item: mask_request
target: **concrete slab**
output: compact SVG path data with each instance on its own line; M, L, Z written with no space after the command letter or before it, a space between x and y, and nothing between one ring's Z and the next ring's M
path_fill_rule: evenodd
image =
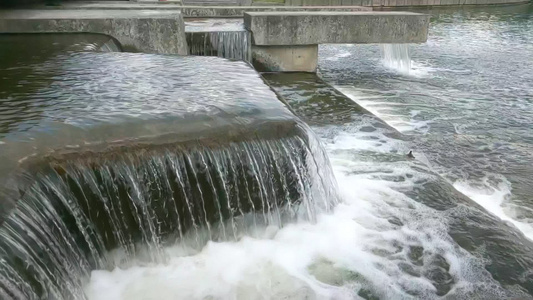
M166 4L162 5L151 3L119 2L77 2L66 2L61 5L56 7L38 6L35 8L42 9L58 10L56 9L75 10L146 10L181 11L184 18L225 17L242 17L245 11L253 12L270 11L372 11L371 7L351 6L293 6L273 5L263 6L259 5L249 6L237 6L233 5L217 6L191 5Z
M45 20L52 19L104 19L108 18L121 19L139 18L140 19L149 18L156 19L173 18L177 16L176 12L171 12L148 10L89 10L85 11L81 10L45 10L23 9L17 10L0 10L0 19L7 19L11 20L16 19L22 20L23 19L41 19Z
M57 33L61 32L70 33L80 32L105 34L113 37L121 44L123 49L131 51L137 51L149 53L176 54L187 55L187 48L183 18L179 11L170 12L151 10L1 10L0 15L0 33Z
M265 46L280 45L302 45L348 43L426 43L430 16L423 14L404 12L374 12L245 12L244 17L244 27L253 33L253 41L255 45Z
M299 11L303 12L308 11L319 12L324 11L333 12L342 11L346 12L363 11L371 11L373 8L358 6L216 6L212 7L206 6L183 6L181 9L182 13L185 18L197 17L201 18L210 17L243 17L245 12L284 12Z
M264 72L316 72L318 61L318 45L307 45L303 46L252 46L252 64L257 71Z
M181 2L133 2L129 1L111 2L84 2L77 1L73 2L64 2L59 6L43 6L45 5L34 6L35 9L46 9L55 10L62 9L66 10L81 9L86 9L109 10L113 9L126 10L175 10L181 8L182 6ZM158 3L166 3L164 5Z

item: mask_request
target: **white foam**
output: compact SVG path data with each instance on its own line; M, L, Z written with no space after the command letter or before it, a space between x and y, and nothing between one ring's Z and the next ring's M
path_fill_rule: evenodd
M529 239L533 240L533 224L521 222L513 218L514 212L514 208L507 206L506 205L511 195L511 183L504 178L500 178L501 181L495 187L488 182L488 178L484 178L481 184L476 184L466 181L456 181L453 186L459 191L471 199L502 220L512 224L524 234Z
M476 259L455 245L447 234L446 220L435 211L411 199L399 191L412 188L419 181L430 175L414 172L407 160L378 162L357 159L355 154L378 149L376 153L386 154L404 147L400 142L391 140L378 147L367 144L359 146L367 141L368 133L353 134L342 132L326 145L339 186L343 202L337 206L332 214L320 214L315 224L301 222L281 228L255 228L260 234L246 236L235 242L209 242L199 253L190 253L178 245L166 249L170 258L165 264L140 264L126 269L104 270L93 271L87 290L87 298L104 300L119 299L285 299L355 299L359 290L365 288L382 299L401 299L412 298L411 293L416 292L418 296L426 299L437 298L434 287L427 277L411 275L401 267L406 265L422 274L425 266L419 266L410 262L409 249L413 246L421 247L424 262L428 262L433 255L443 255L450 265L450 273L456 283L452 293L467 289L478 283L491 280ZM386 176L403 177L400 181L388 180ZM381 133L375 132L376 136L382 139ZM390 222L391 217L399 222Z
M409 47L409 44L381 44L381 51L382 57L381 61L384 67L396 73L406 76L419 78L428 76L430 73L435 71L435 69L425 63L417 62L411 59Z
M503 178L501 183L496 187L491 186L485 178L485 183L480 186L466 181L458 181L454 183L454 187L460 192L464 194L482 206L487 210L504 221L510 222L530 239L533 240L533 224L522 222L514 218L517 208L507 205L507 200L511 195L511 186L509 182ZM363 107L392 127L402 133L406 133L415 132L424 134L429 130L431 121L423 121L415 120L415 118L420 112L415 109L410 110L410 116L392 113L391 108L397 106L407 106L406 104L383 101L384 97L372 95L364 91L351 86L338 86L334 87L359 105ZM416 155L429 166L429 162L421 153ZM367 142L361 144L370 148L377 146L377 143L372 144ZM462 128L455 126L456 132L461 132ZM406 151L405 147L402 151Z
M339 59L348 57L352 55L353 54L348 51L344 50L342 50L340 51L334 55L326 58L324 59L331 61L338 61Z
M409 74L411 70L411 60L409 52L409 44L381 44L382 61L385 67L392 69L404 74Z
M421 133L427 133L430 127L431 121L427 120L423 121L414 119L421 111L414 109L410 111L410 116L394 113L391 108L399 106L408 106L407 104L384 101L388 97L381 95L373 95L363 90L350 86L335 86L335 88L353 101L367 110L382 120L393 128L402 133L416 132Z

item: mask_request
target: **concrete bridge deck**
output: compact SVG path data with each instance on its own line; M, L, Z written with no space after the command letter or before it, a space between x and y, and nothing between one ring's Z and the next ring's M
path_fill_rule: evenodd
M395 43L426 43L430 16L423 14L404 12L247 12L244 16L244 25L246 29L252 32L255 45L303 45L326 44Z
M0 10L0 33L98 33L108 35L116 39L125 50L150 53L173 54L187 55L187 49L183 19L180 11L141 10Z
M275 12L296 11L372 11L372 7L352 6L285 6L281 5L267 6L246 6L232 5L216 6L194 5L184 5L171 3L169 4L158 4L167 2L151 3L144 3L128 2L124 1L120 2L66 2L59 6L46 6L42 5L34 7L40 9L49 9L54 10L58 9L75 10L153 10L176 11L181 11L183 18L206 18L211 17L220 18L224 17L233 18L238 18L243 17L244 12L254 12L271 11Z
M319 44L340 43L421 43L426 41L429 23L429 15L399 12L347 11L295 11L289 12L271 11L269 12L244 12L244 27L252 33L252 62L259 71L275 71L288 72L293 71L316 72ZM188 48L183 17L179 10L101 10L97 9L85 10L50 9L46 10L0 10L0 33L98 33L107 35L116 39L125 51L137 51L149 53L188 55Z
M252 33L252 62L257 69L263 71L292 71L315 72L317 67L318 59L318 44L363 44L374 43L378 44L397 43L425 43L427 39L430 15L405 12L246 12L244 18L244 27Z

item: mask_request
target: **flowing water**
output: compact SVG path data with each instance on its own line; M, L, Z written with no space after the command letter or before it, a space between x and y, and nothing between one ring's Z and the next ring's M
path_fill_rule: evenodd
M322 77L363 106L412 139L412 146L417 157L427 162L435 171L443 176L462 192L503 220L510 222L533 240L533 138L532 134L533 114L533 46L533 11L531 5L455 10L433 10L429 39L426 44L405 46L389 45L382 47L382 58L376 46L328 46L321 49L320 70ZM411 57L406 56L409 50Z
M249 31L245 30L241 19L200 19L196 20L190 20L186 22L186 28L187 42L189 46L189 52L192 55L207 56L215 56L237 60L242 60L247 62L251 62L251 35Z
M168 249L178 247L190 254L200 251L208 242L227 242L257 235L256 231L264 227L280 228L292 222L316 222L318 214L330 211L337 202L335 186L325 154L307 125L294 116L246 63L205 57L185 57L119 53L91 53L87 47L61 47L78 39L77 35L64 37L34 53L21 51L40 36L0 36L5 41L20 41L2 49L3 62L0 68L4 77L1 93L0 147L2 159L0 192L3 216L0 231L0 296L4 299L67 299L93 297L85 290L95 271L167 263L176 254Z
M505 199L516 204L517 195L530 195L528 120L530 99L531 12L527 7L502 8L435 12L427 46L325 46L320 48L320 78L310 74L264 74L264 78L292 109L287 109L245 64L221 59L111 53L61 53L6 68L16 80L2 86L1 99L16 110L3 109L1 148L9 173L5 195L19 200L1 226L0 295L4 298L36 298L44 294L54 298L125 299L530 299L533 292L533 244L516 227L484 209L496 195L459 194L460 183L504 193L495 177L504 176L512 186ZM404 155L414 147L416 160ZM514 172L517 180L497 167ZM522 219L509 216L510 221L524 223ZM19 185L27 192L17 195Z

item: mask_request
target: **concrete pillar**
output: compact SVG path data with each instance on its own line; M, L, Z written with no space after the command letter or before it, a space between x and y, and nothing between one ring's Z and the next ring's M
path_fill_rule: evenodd
M256 46L255 44L252 48L252 63L256 70L263 72L316 72L318 61L318 45L277 46Z

